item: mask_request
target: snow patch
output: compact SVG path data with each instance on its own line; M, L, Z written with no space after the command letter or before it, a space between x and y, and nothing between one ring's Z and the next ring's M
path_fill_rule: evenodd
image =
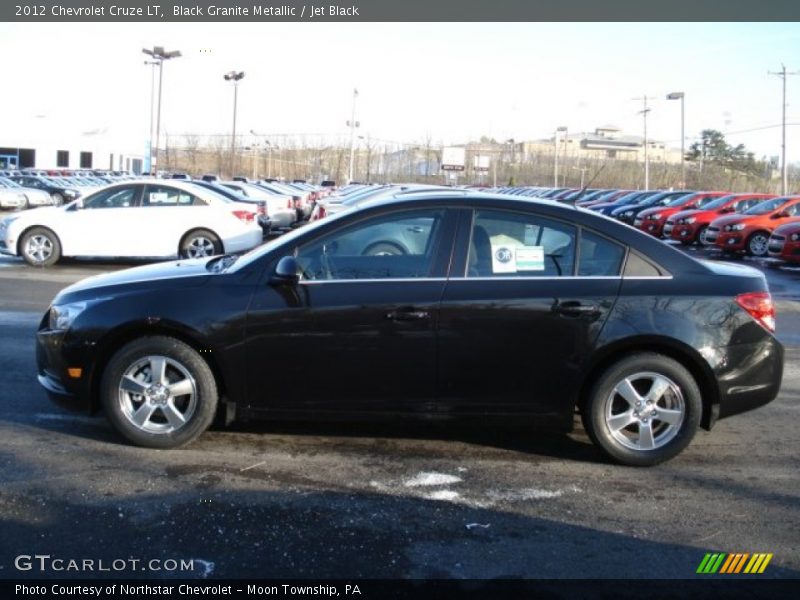
M208 561L200 559L192 559L193 564L199 566L200 570L199 574L201 578L206 578L212 574L216 564L212 561Z
M405 481L404 483L405 487L433 486L448 485L461 482L462 478L455 476L441 473L431 472L420 472L414 477Z
M457 492L450 490L438 490L425 495L427 499L436 500L453 501L457 500L461 497Z

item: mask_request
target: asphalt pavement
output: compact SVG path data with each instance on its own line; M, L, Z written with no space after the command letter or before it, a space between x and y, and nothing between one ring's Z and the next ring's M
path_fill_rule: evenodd
M786 370L780 398L763 408L719 422L711 433L700 431L691 446L676 459L649 470L621 467L605 461L580 430L560 437L533 433L518 425L500 429L453 423L379 424L259 423L212 430L184 450L148 450L125 445L103 418L69 414L51 404L36 384L33 335L53 294L72 281L132 263L72 262L45 270L30 269L16 259L0 258L0 372L6 380L0 388L0 578L81 577L211 578L222 577L297 578L692 578L706 552L766 552L774 555L763 575L746 577L793 578L800 576L800 484L800 437L794 427L800 407L800 271L750 263L765 271L778 304L778 336L787 346ZM54 571L51 559L94 560L94 572ZM26 568L25 556L50 555ZM97 561L122 567L100 572Z

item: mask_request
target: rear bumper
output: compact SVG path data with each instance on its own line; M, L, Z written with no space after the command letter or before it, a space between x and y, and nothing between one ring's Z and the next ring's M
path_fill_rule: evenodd
M768 403L776 398L780 390L784 364L784 348L772 335L757 343L736 345L725 348L726 355L724 363L731 366L718 372L718 382L720 391L719 418L724 418L752 410Z

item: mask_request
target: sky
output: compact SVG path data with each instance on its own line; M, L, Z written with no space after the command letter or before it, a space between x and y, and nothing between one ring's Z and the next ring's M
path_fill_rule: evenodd
M665 100L666 93L684 91L687 147L705 127L722 130L730 143L742 143L759 157L780 154L781 78L767 74L785 64L790 71L800 71L800 24L796 23L312 23L100 23L94 24L0 23L0 53L4 58L4 91L0 96L0 137L34 122L52 132L91 131L145 143L150 123L151 70L141 49L160 45L184 55L165 64L162 106L162 134L231 134L234 90L222 75L231 70L246 72L238 90L238 132L346 135L355 87L359 90L355 117L361 124L358 134L376 139L415 144L427 139L445 144L465 142L484 135L500 139L530 140L550 137L557 126L566 126L570 132L593 131L597 126L614 125L635 136L643 133L642 96L649 97L648 136L680 147L680 102ZM787 144L789 161L800 161L800 75L787 78Z

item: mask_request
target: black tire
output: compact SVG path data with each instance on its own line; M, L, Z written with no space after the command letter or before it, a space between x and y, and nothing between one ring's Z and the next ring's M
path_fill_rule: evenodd
M583 424L592 441L614 460L622 464L633 466L651 466L673 458L689 444L697 431L702 413L702 400L698 385L688 370L675 360L660 354L647 352L634 354L620 360L607 369L595 383L581 412ZM620 391L626 393L627 400Z
M707 231L708 227L709 226L705 225L700 228L697 233L695 239L695 243L701 246L705 246L704 241L704 237Z
M54 265L61 257L61 250L60 241L53 231L44 227L35 227L26 231L21 238L19 244L19 253L22 257L29 265L39 267L48 267Z
M218 236L210 231L205 229L197 229L189 232L185 235L181 241L179 249L179 256L182 258L192 258L209 257L215 255L223 254L223 246Z
M163 336L151 336L138 339L120 348L112 357L104 371L101 383L101 402L106 415L115 429L128 440L137 445L152 448L176 448L189 443L206 431L214 419L218 402L218 390L215 378L209 366L194 349L177 339ZM153 377L153 369L160 369L162 376ZM162 360L165 368L159 368ZM127 389L122 389L123 381ZM141 424L134 422L138 418Z
M747 253L752 256L761 258L768 255L768 241L770 236L768 233L761 231L757 231L749 237L746 245Z
M63 205L64 201L64 196L60 193L56 192L51 194L51 197L53 201L53 205L55 206L59 206Z
M390 242L378 242L372 244L365 249L362 253L363 256L373 256L388 255L401 256L406 254L405 250L397 244Z

